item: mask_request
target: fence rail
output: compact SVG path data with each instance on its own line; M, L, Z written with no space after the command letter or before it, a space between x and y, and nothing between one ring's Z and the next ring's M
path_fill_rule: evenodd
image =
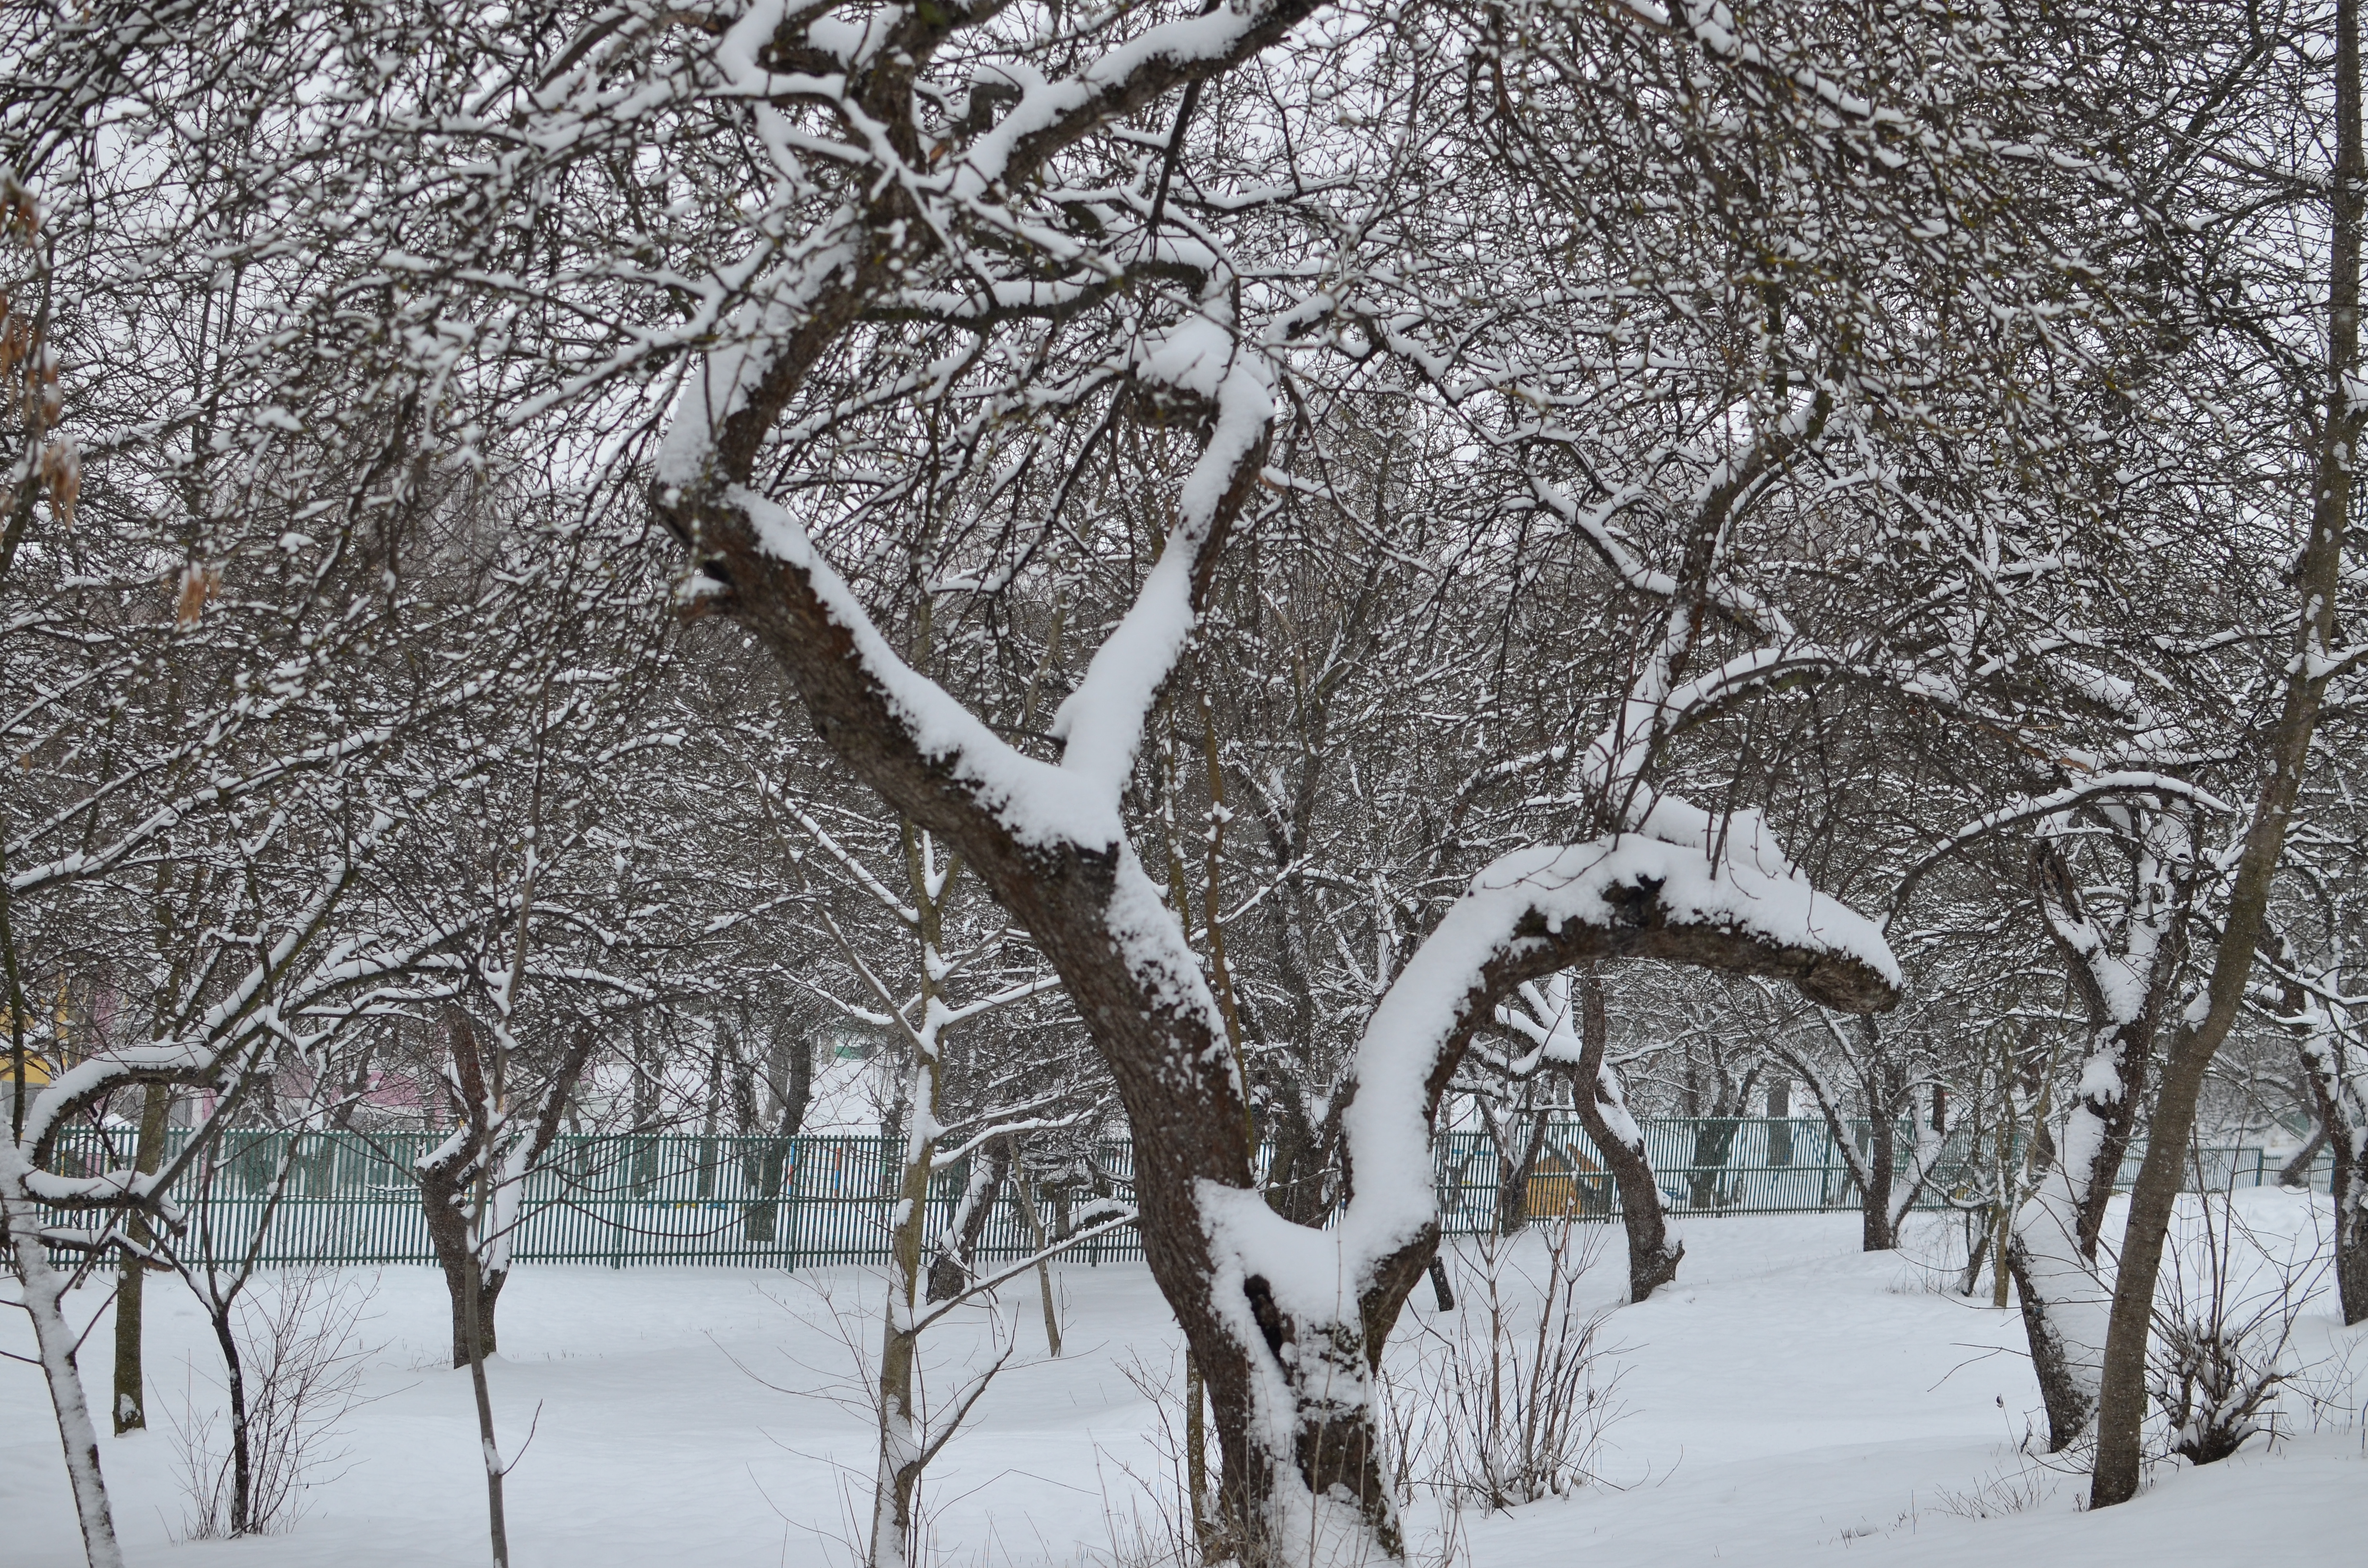
M561 1137L544 1165L528 1177L512 1248L517 1260L602 1264L723 1264L781 1267L885 1259L901 1142L873 1136L803 1136L788 1139L652 1135ZM299 1134L283 1195L262 1239L266 1264L434 1262L413 1167L440 1139L439 1134L336 1132ZM1811 1212L1855 1208L1860 1195L1822 1120L1658 1119L1642 1124L1657 1178L1673 1211L1682 1214ZM190 1259L239 1257L255 1240L290 1135L230 1131L174 1193L191 1221L181 1248ZM1524 1197L1529 1215L1608 1221L1618 1213L1618 1194L1580 1124L1551 1122ZM1449 1131L1434 1146L1442 1224L1451 1234L1485 1231L1496 1222L1501 1164L1485 1133ZM1039 1189L1039 1219L1053 1237L1065 1236L1077 1208L1101 1195L1125 1196L1133 1167L1130 1145L1113 1141L1097 1148L1088 1176ZM1018 1194L1008 1184L991 1205L977 1254L987 1262L1027 1256L1038 1244ZM130 1165L129 1135L116 1130L81 1129L63 1142L57 1167L67 1175ZM2203 1180L2213 1187L2271 1183L2278 1169L2259 1148L2203 1150ZM1088 1263L1140 1258L1142 1240L1130 1225L1080 1244L1074 1256ZM1969 1148L1950 1148L1918 1206L1942 1208L1966 1174ZM969 1173L958 1164L932 1180L932 1229L950 1223ZM1863 1149L1869 1132L1861 1123L1851 1129Z

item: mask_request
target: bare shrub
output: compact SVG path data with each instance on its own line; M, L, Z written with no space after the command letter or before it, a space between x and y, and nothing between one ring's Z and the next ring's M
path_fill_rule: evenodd
M2286 1380L2281 1403L2286 1414L2298 1417L2308 1432L2360 1430L2363 1448L2368 1449L2368 1391L2363 1391L2363 1359L2368 1359L2368 1338L2354 1336L2340 1341L2331 1354L2302 1366Z
M1987 1520L2032 1511L2052 1501L2070 1473L2027 1453L1998 1468L1971 1488L1961 1492L1944 1486L1936 1492L1936 1507L1943 1514L1973 1520Z
M2296 1322L2327 1266L2319 1247L2278 1246L2241 1218L2229 1193L2203 1194L2176 1217L2165 1253L2163 1288L2157 1292L2149 1359L2149 1392L2168 1427L2166 1450L2199 1465L2224 1460L2254 1437L2274 1430L2278 1391L2296 1371L2289 1357Z
M2066 1484L2084 1474L2094 1447L2091 1439L2060 1450L2048 1451L2026 1415L2024 1428L2019 1435L2001 1396L1998 1404L2009 1428L2002 1461L1973 1485L1962 1491L1942 1486L1935 1491L1935 1507L1943 1514L1973 1520L1987 1520L2032 1511L2053 1501Z
M1615 1396L1620 1377L1600 1331L1612 1308L1580 1304L1580 1281L1604 1249L1603 1230L1565 1221L1536 1226L1533 1244L1479 1235L1461 1256L1461 1309L1424 1323L1406 1361L1383 1376L1384 1428L1402 1495L1428 1486L1458 1504L1499 1509L1571 1493L1596 1479L1606 1430L1627 1412Z
M1202 1397L1199 1386L1180 1371L1178 1357L1157 1363L1133 1350L1118 1364L1121 1376L1151 1406L1154 1420L1144 1439L1146 1451L1131 1458L1100 1452L1133 1488L1122 1511L1105 1493L1105 1514L1110 1532L1108 1551L1089 1554L1091 1562L1113 1568L1189 1568L1219 1554L1212 1529L1216 1511L1209 1483L1218 1464L1205 1421L1195 1421L1187 1401Z
M237 1304L237 1332L245 1375L245 1410L250 1472L245 1534L265 1534L291 1528L302 1515L307 1492L341 1475L343 1421L363 1400L359 1386L366 1363L377 1347L365 1343L359 1330L378 1283L319 1268L288 1271L268 1278L267 1290ZM184 1522L184 1539L222 1539L233 1535L236 1488L231 1437L220 1409L200 1406L193 1364L179 1405L168 1417L188 1510Z

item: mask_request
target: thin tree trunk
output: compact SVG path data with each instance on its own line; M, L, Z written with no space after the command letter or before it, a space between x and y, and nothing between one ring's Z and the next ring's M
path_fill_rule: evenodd
M913 1319L919 1300L931 1140L925 1135L909 1137L899 1196L899 1221L893 1234L890 1286L879 1379L880 1443L870 1556L871 1568L906 1568L910 1562L915 1502L923 1460L915 1378L917 1336ZM915 1110L925 1113L933 1107L934 1096L916 1103ZM912 1119L916 1129L932 1125L924 1113ZM929 1063L917 1064L916 1077L929 1074Z
M115 1308L113 1423L116 1434L145 1428L142 1315L144 1280L150 1266L146 1257L128 1249L122 1258ZM133 1165L139 1174L154 1176L160 1167L171 1092L167 1085L154 1082L145 1087ZM152 1228L144 1212L135 1210L128 1220L127 1232L135 1247L144 1249L154 1242Z
M1641 1301L1675 1277L1685 1248L1668 1236L1666 1204L1645 1149L1642 1132L1627 1111L1617 1086L1616 1071L1607 1063L1608 1025L1604 991L1600 979L1590 972L1580 981L1582 1051L1574 1098L1579 1119L1604 1160L1617 1187L1629 1254L1630 1301Z
M463 1290L457 1304L463 1309L461 1334L480 1431L481 1453L487 1487L489 1539L493 1568L507 1568L508 1561L504 1490L505 1471L498 1449L484 1358L492 1352L492 1302L484 1293L483 1273L472 1256L464 1273ZM490 1200L490 1179L481 1172L477 1196L479 1214L486 1213Z
M1456 1299L1441 1258L1435 1252L1427 1267L1427 1274L1433 1290L1435 1305L1439 1312L1451 1312L1456 1310Z
M2334 1264L2340 1310L2347 1327L2368 1319L2368 1094L2362 1093L2362 1074L2351 1063L2349 1049L2330 1029L2315 1039L2303 1040L2303 1068L2318 1110L2320 1137L2329 1155L2335 1233Z
M780 1201L793 1149L792 1141L786 1138L768 1138L757 1151L744 1156L744 1169L757 1195L745 1206L742 1223L743 1240L769 1244L778 1239Z
M793 1139L801 1130L811 1103L814 1063L814 1040L802 1035L791 1039L784 1028L777 1025L768 1051L768 1082L777 1102L776 1131L784 1141Z
M2014 1093L2010 1077L2001 1075L2000 1091L2009 1114L2001 1118L1995 1138L1996 1199L1992 1217L1993 1307L2003 1310L2010 1303L2011 1272L2008 1256L2018 1198L2026 1181L2032 1155L2025 1155L2022 1170L2017 1173L2014 1160L2015 1119L2011 1113ZM2044 1115L2044 1104L2036 1115Z
M2328 378L2309 539L2294 575L2301 612L2279 717L2271 735L2271 766L2247 834L2214 963L2206 1009L2195 1023L2182 1026L2169 1055L2144 1162L2133 1189L2105 1349L2091 1507L2119 1504L2135 1494L2141 1479L2148 1341L2162 1251L2179 1190L2201 1091L2213 1057L2237 1017L2266 921L2268 903L2327 683L2334 673L2335 617L2356 449L2368 411L2352 384L2359 369L2362 206L2368 170L2362 146L2359 0L2337 0L2335 74L2336 126Z
M2340 1313L2347 1327L2368 1320L2368 1161L2362 1158L2362 1146L2368 1140L2356 1129L2334 1149L2332 1188L2335 1222L2335 1272Z
M230 1506L229 1532L233 1539L248 1535L252 1522L253 1480L249 1419L245 1390L243 1363L230 1315L230 1301L218 1297L210 1303L209 1319L223 1359L229 1409L233 1481Z
M699 1199L712 1199L715 1190L720 1145L718 1142L723 1090L724 1059L730 1048L723 1043L731 1038L729 1028L719 1028L718 1047L711 1058L700 1137L696 1191Z
M1770 1081L1766 1091L1766 1115L1770 1119L1767 1136L1767 1160L1771 1168L1788 1166L1793 1163L1793 1129L1790 1122L1790 1079L1779 1076Z
M1514 1115L1513 1138L1519 1152L1509 1155L1502 1134L1497 1134L1492 1119L1491 1129L1498 1171L1495 1208L1495 1224L1498 1236L1516 1236L1530 1222L1530 1186L1543 1148L1547 1131L1547 1113L1530 1104L1531 1096L1525 1094Z
M2157 1010L2151 1006L2143 1019L2112 1033L2112 1043L2121 1091L2111 1098L2089 1101L2089 1108L2101 1131L2089 1162L2076 1235L2081 1256L2093 1263L2097 1257L2105 1212L2117 1187L2135 1132L2154 1048Z
M2277 1181L2280 1187L2294 1188L2307 1188L2310 1184L2311 1170L2320 1151L2328 1145L2328 1129L2322 1119L2315 1126L2308 1139L2281 1169Z
M1048 1260L1042 1256L1048 1245L1046 1230L1030 1182L1023 1174L1015 1187L1031 1233L1033 1247L1039 1255L1036 1265L1043 1321L1050 1358L1058 1358L1062 1356L1062 1337Z
M976 1252L1012 1166L1012 1154L1008 1141L1000 1141L973 1154L970 1174L952 1230L952 1246L941 1246L928 1267L928 1301L933 1304L954 1299L974 1275Z
M24 1305L32 1323L37 1351L56 1416L88 1568L124 1568L100 1466L97 1435L74 1358L75 1338L61 1307L66 1283L50 1265L39 1232L39 1207L24 1196L23 1178L28 1168L14 1138L0 1145L0 1211L22 1285Z
M1728 1163L1736 1135L1736 1125L1731 1119L1713 1116L1696 1123L1693 1144L1693 1170L1689 1178L1689 1208L1698 1211L1710 1211L1719 1207L1718 1195L1719 1176Z
M1861 1189L1862 1252L1892 1251L1896 1245L1896 1231L1892 1220L1891 1204L1896 1176L1896 1107L1888 1097L1869 1094L1870 1131L1869 1178Z
M2335 1233L2334 1264L2340 1310L2347 1327L2368 1319L2368 1075L2353 1065L2350 1048L2334 1028L2331 1017L2314 1019L2300 985L2288 984L2286 1014L2295 1021L2300 1065L2317 1121L2315 1136L2281 1176L2282 1184L2306 1187L2314 1153L2323 1146L2329 1156Z
M142 1356L144 1278L149 1265L145 1257L127 1250L121 1260L115 1299L114 1349L112 1420L117 1436L146 1427ZM131 1240L144 1247L152 1238L135 1229Z
M960 871L956 861L936 875L930 843L908 820L902 828L910 887L917 917L920 1025L912 1040L913 1059L905 1096L905 1147L898 1186L878 1390L879 1446L869 1568L907 1568L913 1559L916 1498L928 1451L920 1427L916 1380L918 1329L916 1319L924 1284L928 1197L942 1085L941 1006L937 992L943 900Z

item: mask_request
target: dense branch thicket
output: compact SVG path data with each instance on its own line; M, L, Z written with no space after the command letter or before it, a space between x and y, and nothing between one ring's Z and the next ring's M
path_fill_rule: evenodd
M1975 1209L2000 1296L2016 1284L2058 1447L2102 1414L2098 1502L2133 1487L2155 1254L2192 1126L2285 1117L2333 1151L2346 1313L2368 1310L2368 1128L2350 970L2361 840L2352 801L2360 142L2354 0L2186 6L2177 16L1587 0L1488 5L384 4L358 11L262 5L16 8L6 18L0 612L0 916L12 1129L0 1198L44 1344L67 1333L40 1239L108 1257L172 1233L171 1172L61 1173L55 1135L179 1086L211 1090L202 1125L428 1126L453 1136L417 1173L455 1293L455 1358L483 1369L518 1187L560 1127L735 1129L785 1147L822 1095L899 1141L904 1211L880 1388L889 1411L928 1297L957 1298L996 1192L1063 1179L1102 1131L1129 1131L1144 1244L1217 1415L1223 1547L1247 1562L1403 1552L1372 1405L1372 1369L1440 1235L1425 1140L1444 1117L1491 1130L1515 1230L1550 1112L1585 1119L1628 1192L1635 1296L1681 1267L1631 1109L1814 1111L1847 1152L1871 1249L1891 1246L1952 1136L1983 1151ZM914 1437L885 1415L875 1563L906 1560ZM50 1367L96 1562L112 1550L73 1366ZM2104 1202L2140 1150L2146 1166L2114 1300ZM972 1182L953 1228L928 1234L917 1197L956 1160ZM35 1234L37 1201L88 1210L94 1225ZM853 1041L868 1081L816 1083Z

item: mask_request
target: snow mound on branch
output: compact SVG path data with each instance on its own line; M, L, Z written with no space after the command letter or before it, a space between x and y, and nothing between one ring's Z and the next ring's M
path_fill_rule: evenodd
M909 665L892 648L848 585L786 507L744 487L732 487L723 498L746 512L764 551L803 573L831 619L849 633L857 664L880 689L917 750L972 788L975 797L1020 843L1038 847L1076 845L1106 852L1122 838L1115 791L1103 783L1029 757L1004 741L955 698Z
M1895 986L1903 983L1897 965L1876 925L1831 896L1821 897L1760 832L1730 845L1750 846L1749 859L1731 855L1721 865L1711 862L1705 844L1630 835L1577 846L1538 846L1509 853L1478 873L1459 910L1498 903L1538 912L1557 931L1568 919L1612 928L1629 923L1627 898L1612 896L1625 890L1651 888L1672 925L1724 926L1779 944L1865 963ZM1463 922L1482 930L1483 917Z
M1649 893L1666 926L1730 931L1763 943L1862 964L1896 990L1904 981L1878 926L1793 872L1771 876L1757 857L1714 864L1700 847L1627 835L1578 846L1538 846L1511 853L1485 869L1408 963L1370 1019L1356 1057L1357 1089L1343 1117L1358 1188L1341 1233L1354 1261L1385 1256L1432 1220L1435 1209L1429 1154L1429 1080L1490 964L1543 940L1516 934L1534 916L1557 934L1573 922L1611 932L1634 926L1636 892Z

